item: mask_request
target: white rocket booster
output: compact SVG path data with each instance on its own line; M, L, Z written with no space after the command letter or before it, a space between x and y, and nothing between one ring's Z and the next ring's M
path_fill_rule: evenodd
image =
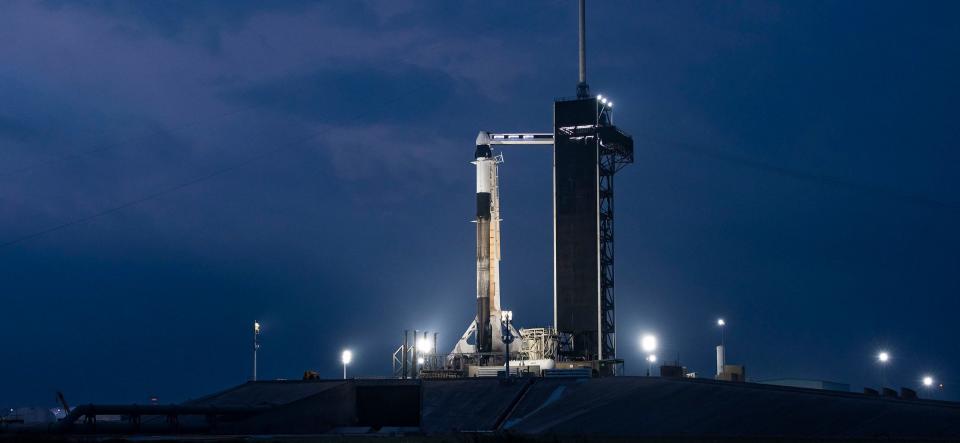
M477 245L476 253L477 267L477 282L476 286L477 310L476 318L467 329L455 346L451 355L479 353L503 352L505 348L500 331L501 317L499 262L501 257L500 203L499 198L498 169L503 157L492 153L491 145L553 145L553 133L491 133L482 130L476 138L476 149L473 163L476 167L476 197L477 209L476 213ZM520 336L511 324L511 330L514 336ZM470 337L475 337L474 344L469 343Z
M479 137L475 154L476 176L476 193L477 211L476 215L477 243L477 294L476 343L478 352L491 352L494 347L495 338L500 336L493 331L499 331L500 301L499 263L500 259L500 223L498 178L497 173L499 158L493 156L489 144L484 144Z

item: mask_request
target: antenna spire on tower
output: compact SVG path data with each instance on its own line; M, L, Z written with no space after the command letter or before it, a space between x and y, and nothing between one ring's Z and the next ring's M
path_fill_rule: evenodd
M589 96L589 87L586 81L586 48L585 25L585 0L579 0L579 81L577 87L577 98L585 98Z

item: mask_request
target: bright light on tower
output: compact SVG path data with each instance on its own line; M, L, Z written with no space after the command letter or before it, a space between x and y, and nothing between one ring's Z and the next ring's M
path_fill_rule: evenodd
M418 365L423 365L425 363L425 359L422 357L418 357L417 360Z
M420 338L417 343L417 352L428 353L431 351L431 345L430 341L426 338Z
M608 100L606 98L602 98L604 99L601 99L601 103L604 104L606 104Z
M889 353L885 351L881 351L877 356L878 361L881 363L886 363L889 361L890 357Z
M603 98L603 96L599 94L597 96L597 100L602 100Z
M254 331L255 333L259 333L260 331L260 324L256 321L255 320L254 327Z
M652 354L648 356L647 360L651 363L656 363L657 361L657 356Z
M717 320L717 325L721 327L725 326L725 320L721 318Z
M933 386L934 382L934 380L932 376L927 375L923 377L922 382L923 386L928 387L928 388Z
M613 103L614 102L610 101L607 104L608 109L613 107Z
M647 334L642 337L641 342L641 346L644 352L654 352L657 348L657 338L653 335Z

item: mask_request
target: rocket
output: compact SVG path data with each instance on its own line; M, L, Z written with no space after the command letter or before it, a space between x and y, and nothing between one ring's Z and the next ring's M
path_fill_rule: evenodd
M454 347L451 356L479 353L497 353L508 350L501 329L504 313L501 309L500 273L501 245L500 208L498 174L499 164L503 162L503 156L494 154L491 145L553 145L553 133L490 133L482 130L477 137L473 164L476 169L476 217L473 221L476 225L476 290L477 308L476 319L470 325ZM508 326L511 335L518 338L519 334L512 325Z
M499 195L497 171L500 158L494 156L486 137L478 137L474 163L476 167L476 219L477 245L476 249L477 271L477 286L476 352L490 352L494 350L494 330L499 331L499 325L493 325L500 316L500 283L499 279L500 237Z

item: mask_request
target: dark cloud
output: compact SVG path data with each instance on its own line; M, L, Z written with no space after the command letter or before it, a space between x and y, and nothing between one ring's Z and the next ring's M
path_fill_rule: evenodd
M198 44L214 52L219 52L221 42L220 37L223 32L240 28L254 15L266 13L296 13L318 3L313 1L302 1L264 2L241 0L226 2L201 0L197 1L134 2L111 0L95 0L74 2L57 0L46 0L42 4L54 11L64 13L72 11L81 11L91 14L106 16L114 19L113 29L124 36L137 38L144 37L143 33L154 33L165 38L176 40L188 44Z
M364 120L395 123L400 122L409 123L433 117L440 111L439 106L448 102L455 89L451 78L440 71L429 71L413 67L389 72L381 70L375 66L355 66L345 70L336 69L337 62L333 60L331 67L319 72L305 74L299 73L250 85L224 93L225 100L310 121L320 121L331 124L354 124L360 114ZM399 109L419 109L419 113L395 112ZM383 106L385 101L389 101L390 107Z
M21 143L33 140L41 133L37 128L31 126L25 122L17 120L13 117L0 115L0 137L6 138L11 141L15 141Z

